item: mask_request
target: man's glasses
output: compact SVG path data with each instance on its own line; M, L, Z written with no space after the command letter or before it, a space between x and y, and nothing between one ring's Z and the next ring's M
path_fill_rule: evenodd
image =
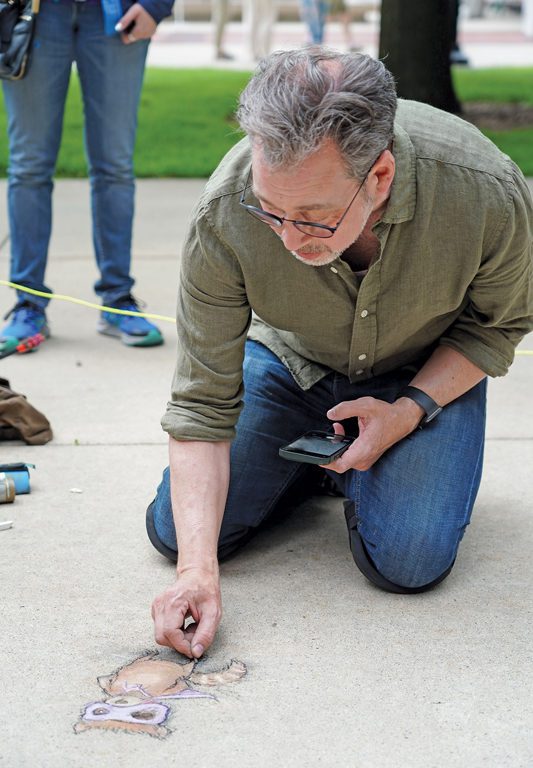
M311 222L300 220L294 220L278 216L253 205L244 202L245 194L248 187L251 174L251 167L246 180L246 183L240 198L240 204L254 217L271 227L278 229L282 227L285 222L290 223L299 231L307 235L318 238L331 238L340 226L367 179L373 164L367 172L346 209L335 226L330 226L315 222Z

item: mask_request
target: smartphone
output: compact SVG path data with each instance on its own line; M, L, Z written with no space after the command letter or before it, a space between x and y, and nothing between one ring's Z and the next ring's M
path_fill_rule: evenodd
M355 439L354 437L339 435L321 431L309 431L295 440L279 449L279 455L284 458L289 460L312 464L323 465L333 462L343 454Z

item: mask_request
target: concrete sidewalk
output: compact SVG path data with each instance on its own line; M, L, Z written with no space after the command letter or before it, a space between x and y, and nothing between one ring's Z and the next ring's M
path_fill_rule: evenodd
M150 613L151 599L173 579L173 568L150 547L144 532L144 513L166 461L166 438L158 424L168 396L176 339L173 325L164 326L166 345L155 349L130 349L95 333L97 312L56 300L48 310L53 335L36 354L6 358L0 372L50 418L56 439L41 448L3 442L0 460L33 462L32 493L0 507L0 520L13 519L14 528L0 532L0 583L3 590L1 631L2 671L0 766L10 768L166 768L188 764L196 768L346 766L358 768L525 768L533 764L531 667L532 571L531 468L533 464L533 429L530 400L533 357L518 357L508 377L491 382L484 482L453 574L433 593L405 598L382 593L367 583L352 563L339 499L315 499L300 506L288 523L257 538L245 552L221 567L225 614L216 642L196 671L218 671L235 658L247 666L247 675L238 682L201 688L217 698L172 700L167 739L101 730L74 734L73 727L86 705L106 699L95 678L112 673L148 650L155 650ZM189 209L200 192L202 181L139 181L134 254L136 293L147 301L150 312L174 315L178 256ZM58 292L94 301L91 286L96 276L90 240L88 187L86 181L59 181L56 188L54 233L47 282ZM8 242L0 250L0 277L7 278ZM7 311L13 296L0 287L0 306ZM5 209L0 206L0 231L6 232ZM185 661L163 649L164 660ZM533 349L532 336L522 346Z
M256 65L251 58L248 27L244 24L233 22L228 24L225 31L224 48L234 59L230 61L214 61L213 26L206 22L194 22L166 21L161 24L150 47L148 61L150 66L165 67L217 67L229 69L251 69ZM533 66L533 38L524 35L522 20L519 15L500 13L480 19L460 19L458 33L461 50L467 55L470 67ZM308 41L307 26L297 22L278 22L274 27L272 45L273 50L296 48ZM379 18L366 22L358 22L351 25L352 40L363 52L377 57L379 42ZM325 44L344 50L346 43L340 23L332 22L326 26Z

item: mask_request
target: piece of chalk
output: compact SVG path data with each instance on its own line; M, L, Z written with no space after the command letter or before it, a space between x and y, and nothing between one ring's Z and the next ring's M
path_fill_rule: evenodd
M13 524L13 521L3 521L5 522L0 522L0 530L6 530L12 528Z
M121 32L123 28L121 22L119 22L114 26L115 31L120 32Z

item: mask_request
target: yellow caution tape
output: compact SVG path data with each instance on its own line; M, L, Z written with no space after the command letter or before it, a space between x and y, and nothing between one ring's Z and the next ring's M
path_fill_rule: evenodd
M77 304L100 311L105 311L116 314L136 316L168 322L175 324L176 320L172 317L157 314L118 309L101 305L65 295L43 292L28 288L8 281L0 280L0 285L12 288L33 295L49 299L56 299L66 301ZM514 354L528 356L533 355L533 350L517 350Z
M140 312L140 311L123 310L94 303L65 295L43 292L28 288L8 281L0 280L0 285L13 288L20 291L33 295L49 299L57 299L77 304L100 311L105 311L119 315L136 316L168 322L175 324L176 319L172 317L157 314Z

